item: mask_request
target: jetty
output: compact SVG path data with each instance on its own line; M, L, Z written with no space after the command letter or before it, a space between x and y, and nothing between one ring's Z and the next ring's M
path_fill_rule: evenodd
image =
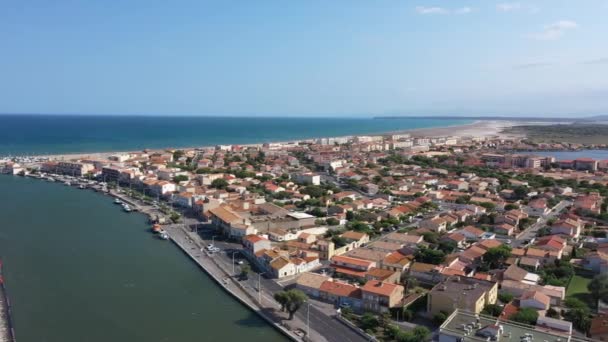
M2 262L0 259L0 342L16 342L14 328L12 323L11 310L11 306L9 298L5 287L4 280L2 272Z

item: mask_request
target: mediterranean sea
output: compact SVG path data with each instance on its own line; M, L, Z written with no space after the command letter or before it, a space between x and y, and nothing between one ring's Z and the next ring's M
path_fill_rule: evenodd
M469 124L474 121L469 119L423 118L376 119L372 118L300 118L258 117L183 117L139 116L6 115L0 115L0 156L15 155L63 154L70 153L122 151L138 150L146 148L171 148L205 146L212 146L218 144L236 144L259 143L321 137L329 137L386 132Z

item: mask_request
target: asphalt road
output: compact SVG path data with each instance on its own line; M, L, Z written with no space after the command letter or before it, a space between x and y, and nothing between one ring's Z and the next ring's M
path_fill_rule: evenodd
M311 304L309 310L310 327L325 337L327 341L334 342L356 342L367 341L363 337L334 318L321 311ZM257 273L252 272L249 276L248 280L244 281L246 285L254 289L258 289L258 278L261 284L263 301L269 300L274 302L273 294L284 289L273 280L263 276L259 277ZM229 271L232 264L232 252L242 250L242 246L237 243L222 241L217 236L213 243L217 247L223 251L215 254L214 258L220 258ZM307 306L305 305L296 312L296 316L304 322L307 322ZM212 231L205 229L200 232L206 243L211 243ZM240 273L240 268L237 264L235 267L235 273ZM235 261L242 260L248 263L244 258L235 257Z
M538 230L545 226L548 220L560 214L563 209L572 204L573 203L565 200L559 203L547 214L539 218L539 221L535 223L529 227L523 232L518 235L517 239L513 240L512 247L518 248L526 245L524 242L536 237Z

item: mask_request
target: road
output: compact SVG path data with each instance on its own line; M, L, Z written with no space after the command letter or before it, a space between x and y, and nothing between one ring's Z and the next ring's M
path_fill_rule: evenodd
M340 341L353 342L366 341L363 337L352 330L336 319L323 312L312 303L309 308L310 328L319 333L328 341L333 342L342 342ZM214 255L217 261L224 265L227 271L232 272L233 266L232 257L232 253L242 250L242 246L240 244L224 241L217 237L213 239L213 230L205 229L198 232L203 237L205 245L212 243L223 251ZM243 281L245 286L257 291L259 280L262 290L262 301L268 301L275 302L273 294L284 289L273 280L264 277L252 272L246 281ZM296 312L296 316L303 322L307 322L307 307L306 305ZM240 274L240 267L235 265L234 272ZM235 261L244 259L235 257Z
M548 220L560 214L562 210L568 206L572 205L572 202L563 200L554 207L552 209L549 213L540 217L538 221L519 234L512 244L513 247L518 248L526 245L526 241L530 242L529 241L537 236L538 230L545 226Z

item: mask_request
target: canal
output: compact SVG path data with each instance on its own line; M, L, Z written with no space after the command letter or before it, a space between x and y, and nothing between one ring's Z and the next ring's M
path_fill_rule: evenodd
M13 308L13 316L18 342L177 341L285 341L286 339L255 314L227 294L170 242L157 239L150 233L146 217L140 214L125 214L109 197L87 190L81 190L56 183L3 175L0 178L0 255L4 264L4 277Z

